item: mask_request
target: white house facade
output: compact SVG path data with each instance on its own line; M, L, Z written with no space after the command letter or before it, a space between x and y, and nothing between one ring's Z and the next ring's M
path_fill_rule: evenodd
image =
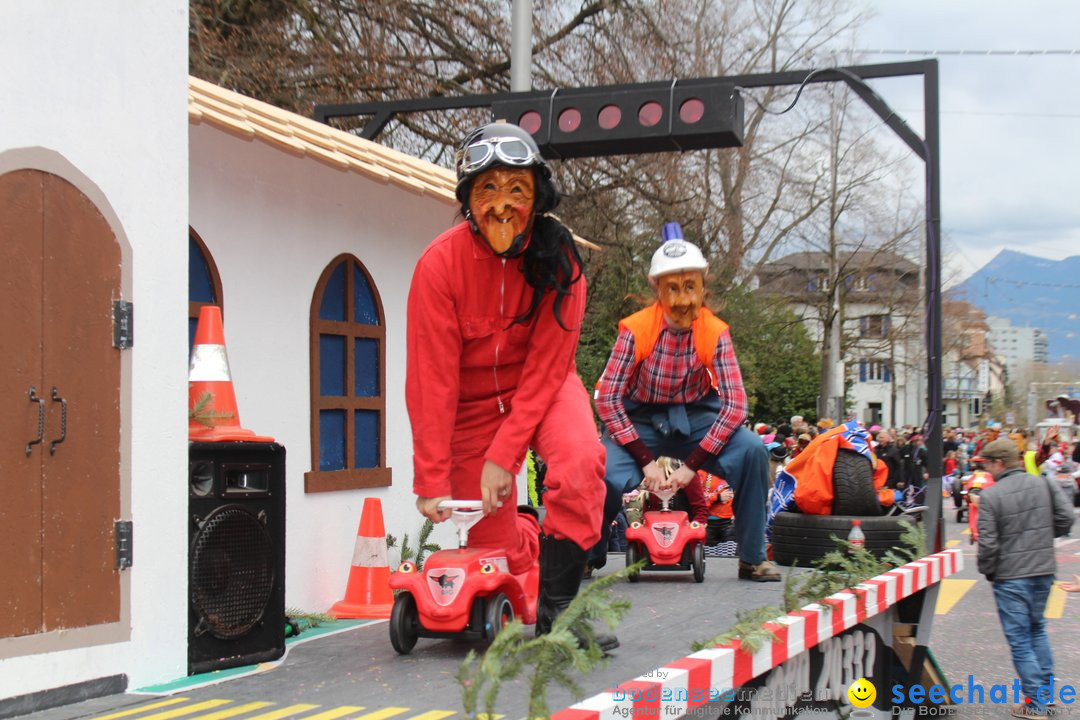
M868 426L877 425L887 426L922 425L926 412L926 358L919 268L908 260L891 252L863 250L844 254L839 260L837 274L840 284L841 327L847 412ZM822 313L827 306L832 279L828 254L821 252L801 252L791 254L763 266L758 275L758 293L780 297L802 322L818 348L822 347L823 328Z
M62 505L64 492L93 484L82 509L61 508L62 521L48 507L34 519L45 539L39 546L26 543L33 529L16 527L14 514L32 512L30 505L0 509L0 532L14 552L3 595L6 631L0 639L0 699L87 682L108 691L128 679L136 684L179 674L185 669L186 561L186 341L188 183L187 94L187 3L181 0L131 4L93 0L76 4L54 1L7 4L0 28L0 93L6 109L0 116L0 216L17 220L5 226L1 292L25 298L17 307L33 308L45 325L62 319L82 327L109 315L113 300L133 303L135 327L132 348L112 349L109 336L94 336L94 351L109 354L105 403L88 418L81 396L67 388L86 379L78 367L58 373L36 369L14 386L5 379L3 421L20 447L0 455L0 486L14 494L32 483L39 501ZM94 307L69 307L54 316L39 286L17 289L22 258L51 255L34 246L35 229L21 238L19 212L28 186L41 198L44 182L54 186L40 206L46 223L61 222L66 212L82 213L108 237L95 239L94 249L109 253L118 281L93 294ZM86 585L85 574L63 566L71 558L103 577L100 595L109 597L108 604L85 617L68 599ZM135 521L134 566L122 571L111 567L113 520ZM54 546L51 539L81 512L85 520L92 510L100 524L77 541ZM57 403L48 399L47 386L56 387L68 403L67 439L50 454L46 446L61 437ZM68 464L90 450L107 452L108 471ZM21 445L34 436L37 411L43 414L48 439L25 453ZM52 342L61 361L78 363L79 358L65 357L63 339ZM28 386L36 386L44 403L27 402ZM109 428L97 427L95 418L107 410ZM106 447L89 439L107 430ZM88 507L96 496L109 498L103 507ZM66 209L52 203L65 195L72 201ZM45 229L59 241L68 234ZM5 363L7 377L19 374ZM17 347L5 337L0 346Z
M220 304L240 423L286 448L285 599L286 606L323 613L345 593L363 501L379 497L388 534L415 534L421 520L413 505L410 428L404 403L405 305L413 265L429 241L455 221L454 173L187 76L187 3L182 0L120 5L104 0L73 4L47 0L10 6L0 29L0 58L4 65L0 96L18 99L19 112L0 113L0 226L5 238L0 294L23 309L29 331L44 336L45 356L31 356L5 334L0 351L11 376L1 383L3 434L15 438L0 456L0 488L20 501L0 507L0 535L10 549L14 591L3 594L8 625L0 633L0 705L51 692L82 698L167 682L187 675L189 566L188 355L193 315L202 303ZM59 242L64 284L26 275L25 269L56 260L48 242ZM130 556L118 562L115 536L131 528ZM340 377L351 397L343 400L327 378ZM85 234L67 231L68 216L82 218ZM66 305L56 305L53 285L63 285ZM435 542L450 543L451 531L440 527ZM63 502L78 487L80 507ZM84 397L100 396L92 414ZM349 312L336 318L339 301Z

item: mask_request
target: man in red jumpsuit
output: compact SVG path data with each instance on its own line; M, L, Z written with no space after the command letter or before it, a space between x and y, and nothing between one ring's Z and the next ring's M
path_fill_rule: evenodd
M570 231L548 214L558 203L557 189L532 137L518 126L494 122L469 133L456 153L457 193L465 220L436 238L423 253L415 269L408 299L406 400L412 428L414 452L414 488L420 513L437 523L449 518L449 511L438 511L440 500L481 498L486 515L469 533L470 545L505 547L510 573L526 572L539 555L540 571L537 634L549 631L553 620L577 594L588 550L599 538L603 500L605 456L574 358L586 301L586 286L581 259ZM534 514L518 510L514 479L530 446L547 462L544 501L547 512L542 532ZM619 644L613 635L597 634L597 643L607 651Z

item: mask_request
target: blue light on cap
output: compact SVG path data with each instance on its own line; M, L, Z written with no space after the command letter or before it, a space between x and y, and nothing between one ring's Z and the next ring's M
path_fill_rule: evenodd
M677 222L669 222L664 224L662 231L662 238L664 243L674 240L683 241L684 239L683 233L680 224Z

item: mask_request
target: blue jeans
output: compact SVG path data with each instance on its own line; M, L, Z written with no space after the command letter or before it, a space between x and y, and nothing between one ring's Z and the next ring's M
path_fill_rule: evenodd
M768 454L760 436L741 425L733 434L718 456L701 468L726 480L734 492L733 506L735 531L740 560L756 565L766 559L765 536L766 503L770 484ZM711 427L717 415L713 410L688 408L689 436L674 430L664 436L651 423L634 421L635 426L642 440L655 457L666 456L683 460L694 450ZM623 494L631 491L641 483L643 474L633 457L612 439L605 428L601 438L607 453L605 480L607 487L603 528L607 529L621 507ZM590 554L589 564L596 568L603 567L608 540L604 536Z
M1044 613L1048 596L1054 580L1053 574L1031 577L994 581L993 588L999 618L1006 638L1010 646L1013 664L1019 678L1024 696L1031 699L1031 708L1038 714L1046 714L1046 705L1053 696L1053 658L1047 633Z

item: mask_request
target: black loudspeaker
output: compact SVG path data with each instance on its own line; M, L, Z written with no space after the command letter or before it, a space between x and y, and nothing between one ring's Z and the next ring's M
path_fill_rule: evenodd
M274 660L284 655L285 617L285 448L275 443L221 442L189 443L189 548L188 673L192 674Z

